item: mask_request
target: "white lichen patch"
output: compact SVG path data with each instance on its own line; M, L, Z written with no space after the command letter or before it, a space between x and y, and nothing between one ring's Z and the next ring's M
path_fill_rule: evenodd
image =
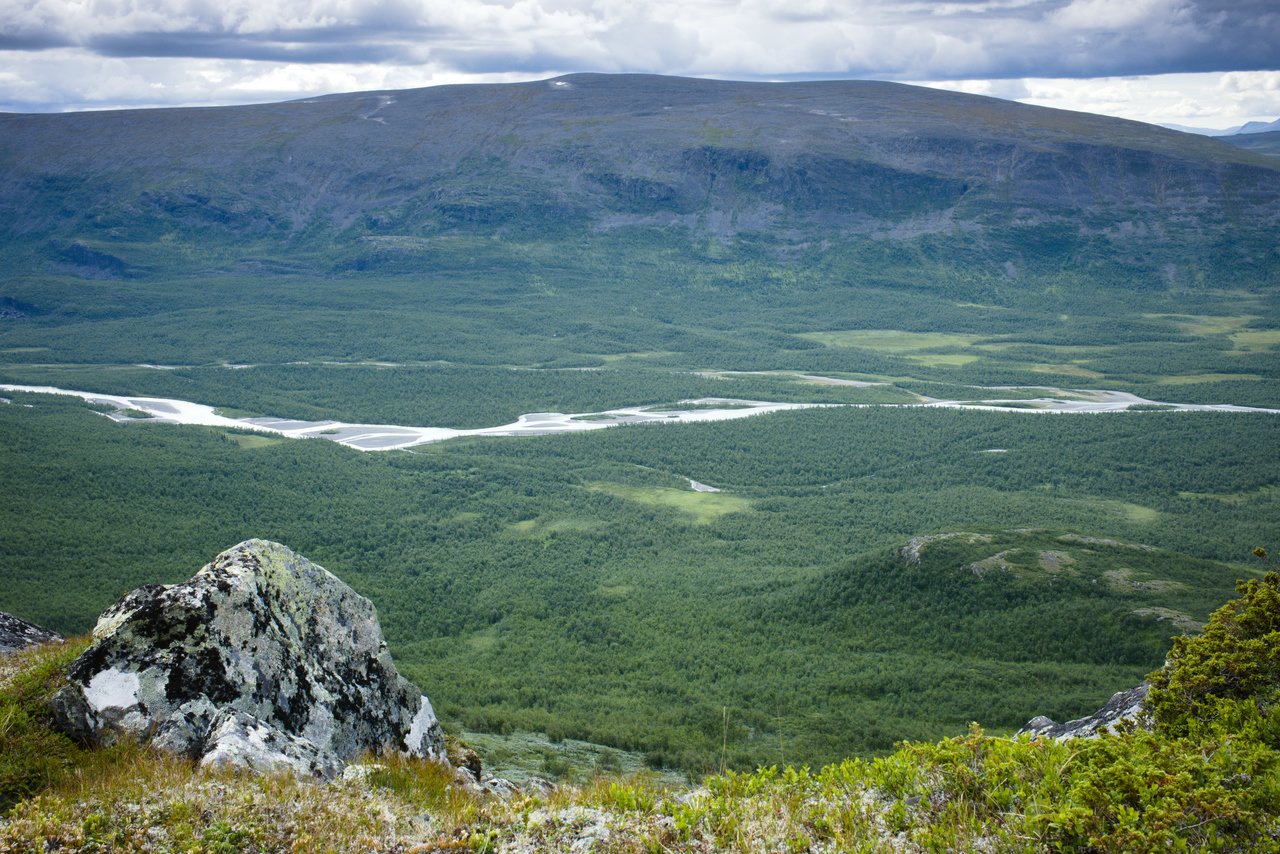
M920 562L924 547L930 543L957 537L967 537L969 545L979 542L991 542L991 535L966 532L951 532L948 533L920 536L911 539L900 553L906 565L911 566Z
M1103 572L1108 584L1114 591L1127 593L1132 592L1166 593L1184 589L1186 585L1172 580L1143 577L1137 577L1133 569L1121 568Z
M1163 607L1154 607L1134 610L1130 612L1136 616L1155 616L1158 621L1168 621L1185 634L1197 633L1204 627L1204 623L1197 621L1189 615Z
M90 707L97 711L108 709L127 709L139 703L140 680L137 673L108 668L96 674L84 688L84 696Z
M424 696L422 700L422 706L412 720L409 732L405 740L407 748L412 752L417 753L434 755L435 751L431 749L428 737L429 733L433 727L438 727L438 721L429 700Z
M1125 543L1117 540L1087 537L1076 534L1064 534L1057 539L1067 542L1075 542L1085 544L1094 544L1116 546L1127 548L1149 551L1157 551L1157 548L1149 545Z

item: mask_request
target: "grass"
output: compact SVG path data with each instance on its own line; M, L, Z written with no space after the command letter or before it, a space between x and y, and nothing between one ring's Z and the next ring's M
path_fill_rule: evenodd
M1205 373L1207 374L1183 375L1168 375L1157 378L1155 382L1160 385L1168 385L1172 386L1214 382L1237 381L1241 380L1256 381L1262 378L1251 374L1239 374Z
M944 333L924 333L893 330L863 329L801 333L797 337L817 342L829 347L856 347L893 353L906 351L950 347L968 347L981 340L982 336Z
M246 449L251 449L271 446L279 444L285 441L285 439L256 434L227 432L222 434L240 447Z
M1259 315L1248 314L1219 316L1200 315L1149 314L1144 317L1165 319L1187 334L1204 337L1225 336L1234 344L1237 351L1248 352L1268 352L1280 343L1280 329L1255 329L1245 328L1252 322L1260 319Z
M643 407L641 411L657 413L705 410L738 410L754 408L752 404L724 402L687 402L680 402L657 404Z
M905 357L930 367L958 367L970 364L983 358L979 355L972 355L949 353L923 353L919 354L907 354Z
M724 514L750 511L752 504L748 499L719 492L715 493L659 487L640 487L611 483L595 483L587 485L589 489L605 492L616 497L645 504L674 509L692 516L694 524L708 524Z
M1272 485L1266 485L1253 490L1228 494L1185 492L1178 492L1179 496L1183 498L1212 499L1231 504L1238 504L1261 498L1274 497L1280 490L1280 486Z
M1037 364L1031 366L1030 370L1040 373L1045 373L1069 376L1077 376L1089 379L1102 379L1104 374L1086 369L1074 364Z
M1143 317L1165 319L1186 333L1199 336L1228 335L1233 334L1252 321L1259 319L1256 315L1217 316L1180 314L1147 314Z
M462 740L480 755L486 772L522 785L535 778L547 779L584 785L603 774L617 779L644 775L668 788L680 786L687 782L683 775L648 771L641 754L565 737L557 733L545 733L516 730L506 734L494 733L462 732Z
M1161 515L1159 511L1148 507L1119 501L1101 500L1063 499L1070 503L1079 504L1100 510L1108 514L1121 517L1128 521L1143 524L1157 521Z
M1280 345L1280 330L1241 330L1230 335L1231 340L1235 343L1238 350L1253 352L1263 352L1275 349L1276 345Z

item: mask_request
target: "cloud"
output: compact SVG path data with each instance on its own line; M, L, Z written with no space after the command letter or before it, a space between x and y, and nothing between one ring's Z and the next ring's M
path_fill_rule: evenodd
M77 92L66 103L92 103L93 81L77 80L39 58L74 56L76 68L111 59L126 63L125 76L138 80L137 98L175 91L173 77L186 74L170 61L222 64L232 78L289 81L343 79L483 80L544 77L575 70L655 73L742 79L816 79L840 77L942 81L985 81L994 95L998 80L1115 78L1197 72L1271 72L1279 67L1280 15L1273 0L951 0L939 4L917 0L0 0L0 64L19 79L8 100L24 104L22 91ZM308 65L324 71L313 76L301 72Z
M1065 76L1204 70L1262 70L1277 65L1274 45L1280 43L1280 14L1259 0L1073 0L953 2L939 5L888 0L684 0L506 0L373 0L95 0L0 0L0 50L38 50L76 46L103 56L222 58L287 62L422 63L450 57L473 71L480 56L494 72L504 56L538 60L547 68L607 63L623 70L767 75L800 71L941 77Z
M1108 77L1085 80L1064 78L1026 78L1018 80L916 81L920 85L1004 98L1047 107L1115 116L1153 123L1164 123L1223 129L1252 120L1270 120L1280 115L1280 72L1233 72L1224 74L1181 74L1128 77Z

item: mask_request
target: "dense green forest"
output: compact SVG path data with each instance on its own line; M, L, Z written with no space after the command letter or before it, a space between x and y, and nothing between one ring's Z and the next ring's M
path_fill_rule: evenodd
M374 600L398 664L425 689L446 721L481 730L530 729L643 751L653 764L697 771L716 764L728 714L731 760L738 768L777 760L817 763L889 748L896 740L959 733L973 719L998 731L1042 713L1061 719L1084 714L1161 663L1171 637L1202 621L1251 570L1248 551L1275 540L1280 466L1274 457L1280 423L1269 414L1140 412L1077 416L875 407L811 409L725 422L625 427L562 436L454 440L398 452L362 453L323 441L281 439L209 428L108 421L72 397L14 393L0 409L0 502L7 530L0 556L0 609L66 632L84 631L112 600L142 583L183 581L219 551L250 536L278 540L322 564ZM913 536L959 533L921 546L918 564L905 560L901 550ZM723 491L691 491L690 478Z

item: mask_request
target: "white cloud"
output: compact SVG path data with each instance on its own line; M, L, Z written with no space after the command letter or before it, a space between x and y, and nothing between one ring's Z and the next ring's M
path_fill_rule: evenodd
M1074 0L1070 4L1056 11L1048 17L1051 22L1068 30L1124 30L1155 25L1182 25L1191 22L1191 4L1182 0Z
M1266 86L1280 63L1280 14L1265 0L956 0L935 5L919 0L0 0L0 65L17 81L0 91L0 109L78 108L164 98L213 103L259 93L264 97L303 96L350 86L383 86L541 78L576 70L643 72L738 79L803 79L851 77L928 81L1004 97L1020 97L1020 89L1057 88L1044 99L1124 108L1126 96L1181 114L1198 109L1259 110L1271 103ZM1186 73L1234 72L1219 95L1187 91L1163 100L1128 81ZM1086 89L1077 84L1090 77L1102 81Z
M923 81L922 85L1006 98L1035 105L1115 116L1153 123L1170 123L1224 129L1252 121L1269 121L1280 116L1280 73L1257 73L1246 75L1232 74L1185 74L1087 80L1027 78L1017 81Z

